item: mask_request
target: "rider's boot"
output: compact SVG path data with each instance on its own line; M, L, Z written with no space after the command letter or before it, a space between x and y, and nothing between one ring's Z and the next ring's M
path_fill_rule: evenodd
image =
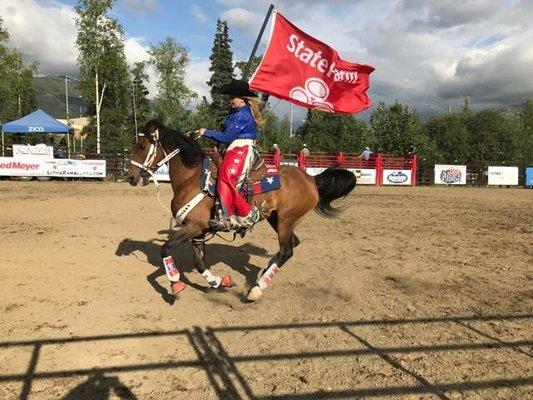
M249 228L256 224L259 220L260 218L260 211L258 207L257 206L253 206L253 207L247 215L243 217L236 217L237 223L238 223L240 227Z

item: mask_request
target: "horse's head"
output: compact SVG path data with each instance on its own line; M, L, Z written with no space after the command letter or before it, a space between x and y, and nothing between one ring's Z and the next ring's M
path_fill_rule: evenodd
M133 152L128 172L127 182L134 186L140 185L141 186L148 184L150 176L158 162L164 158L164 153L160 141L160 131L164 130L164 125L158 119L153 119L146 123L146 124L138 136L138 140Z

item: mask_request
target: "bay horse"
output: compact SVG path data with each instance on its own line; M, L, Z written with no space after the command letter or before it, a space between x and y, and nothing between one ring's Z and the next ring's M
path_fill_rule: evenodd
M149 177L161 164L168 163L170 181L173 192L171 203L171 212L181 225L180 229L172 233L162 247L161 255L171 286L172 293L178 297L187 286L179 280L179 269L174 275L167 269L169 262L173 262L170 250L175 245L189 241L192 245L195 268L213 288L231 287L230 276L219 277L211 273L204 265L206 235L212 232L209 224L215 202L213 196L199 195L202 166L205 155L196 139L167 127L156 118L147 122L140 134L132 155L128 172L127 182L133 186L143 186L149 183ZM261 208L261 219L266 219L278 236L279 250L270 260L268 264L261 272L255 284L249 290L246 297L250 302L260 298L278 271L293 256L293 249L301 243L293 231L309 211L314 210L326 217L334 217L340 210L331 206L333 200L346 196L353 190L356 184L356 176L348 170L332 167L313 177L296 167L281 165L279 169L281 187L277 190L252 196L253 202ZM197 198L197 205L191 204L191 200ZM185 209L187 212L184 218L179 218Z

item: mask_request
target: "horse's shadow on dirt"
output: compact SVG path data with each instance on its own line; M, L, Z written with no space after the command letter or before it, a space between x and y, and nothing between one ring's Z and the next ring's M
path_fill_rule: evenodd
M253 255L271 258L266 249L247 243L237 246L231 244L207 243L205 251L205 266L209 267L220 262L226 264L234 271L244 276L248 287L254 283L261 268L250 263L250 256ZM155 238L147 241L142 241L125 238L119 244L115 252L116 256L128 256L133 255L141 261L145 261L134 252L141 251L146 257L146 262L156 267L155 271L147 275L147 280L157 293L161 295L163 300L169 304L175 303L175 297L169 293L167 289L157 282L157 278L165 274L160 253L164 240ZM183 273L195 272L191 246L186 243L173 249L172 254L176 264ZM181 280L188 285L203 292L207 292L211 290L208 286L199 285L187 279L186 274L181 274ZM170 231L166 230L157 233L169 235Z

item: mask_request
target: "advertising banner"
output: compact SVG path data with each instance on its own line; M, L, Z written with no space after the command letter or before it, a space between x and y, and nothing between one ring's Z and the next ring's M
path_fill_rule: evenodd
M30 145L17 145L15 144L12 146L13 150L13 158L24 158L29 157L33 158L52 159L54 158L53 151L53 146L48 146L44 144L39 144L34 146Z
M533 187L533 167L526 167L525 176L525 186L532 187Z
M319 174L326 170L326 168L317 168L309 167L307 168L306 169L306 173L309 175L314 176Z
M383 169L383 185L411 185L411 170L403 170L387 169Z
M434 184L459 185L466 185L466 165L435 165L434 172Z
M357 184L370 185L375 185L376 183L376 169L371 169L353 168L349 168L348 170L354 173L357 179Z
M32 158L28 157L22 158L0 157L0 175L7 176L38 176L61 177L98 178L102 178L106 177L106 160L93 160L49 159Z
M20 158L4 157L0 157L0 175L5 176L43 176L43 160L36 158Z
M518 167L510 166L488 166L488 185L518 185Z
M168 169L168 165L166 164L164 164L157 170L153 173L158 181L170 181Z

